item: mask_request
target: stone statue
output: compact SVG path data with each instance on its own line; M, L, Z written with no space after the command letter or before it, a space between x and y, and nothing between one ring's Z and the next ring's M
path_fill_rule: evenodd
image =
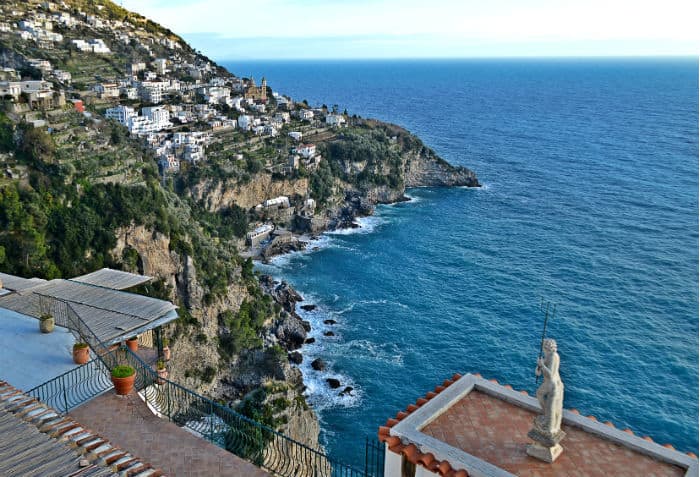
M552 339L544 339L543 344L544 357L539 357L535 374L543 377L543 381L535 394L543 412L535 418L533 427L527 435L536 442L528 446L527 453L532 456L551 463L560 455L563 450L559 442L564 438L565 434L561 429L561 425L563 406L564 387L559 374L559 358L556 341Z

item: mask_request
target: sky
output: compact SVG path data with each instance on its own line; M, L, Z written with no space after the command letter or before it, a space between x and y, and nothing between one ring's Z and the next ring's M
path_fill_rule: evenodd
M630 56L699 55L700 47L698 20L700 16L700 0L366 0L115 0L124 7L138 12L178 33L196 48L217 61L255 59L451 58L467 57Z

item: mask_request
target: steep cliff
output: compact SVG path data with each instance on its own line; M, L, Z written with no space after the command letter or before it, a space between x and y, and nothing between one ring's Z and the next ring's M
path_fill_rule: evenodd
M218 117L239 118L228 103L210 104L198 91L225 86L232 91L243 92L252 82L229 73L193 49L172 32L107 0L67 0L58 4L8 0L0 4L0 10L12 25L25 19L55 14L71 16L71 24L54 24L60 40L46 44L5 29L0 32L0 59L4 79L43 79L42 87L52 91L52 100L31 102L28 95L0 97L0 192L0 268L7 273L45 278L70 277L106 266L147 274L156 280L137 291L175 302L179 307L179 319L165 330L172 350L170 377L186 386L220 400L314 448L318 447L319 422L306 404L301 374L291 361L310 328L294 312L295 292L288 286L255 275L252 262L242 257L239 248L253 223L267 221L301 231L315 232L352 225L355 216L371 214L376 204L403 200L406 186L479 186L473 171L449 165L413 135L398 126L345 115L347 127L333 128L323 123L328 109L316 108L319 118L312 125L299 117L310 106L290 100L278 110L275 101L245 107L258 123L283 127L282 134L263 137L256 131L216 131L204 120L181 125L180 132L191 132L190 127L207 137L205 160L183 162L180 172L164 172L160 149L148 138L130 134L123 125L105 118L105 109L119 105L150 106L144 98L133 98L134 88L124 87L123 96L96 93L111 84L141 85L142 90L150 88L144 74L159 61L170 64L163 82L179 85L164 106L179 112L214 108ZM289 196L294 206L316 205L294 217L254 208L259 204L275 196ZM293 166L297 152L286 132L304 128L304 140L314 142L318 152ZM78 50L81 39L97 37L110 47L109 54ZM52 68L39 69L47 61Z

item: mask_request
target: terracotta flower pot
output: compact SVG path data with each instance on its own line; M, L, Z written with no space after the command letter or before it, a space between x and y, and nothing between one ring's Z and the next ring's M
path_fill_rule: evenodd
M159 378L155 382L160 385L165 384L165 379L169 378L168 377L168 373L167 369L160 369L156 370Z
M39 323L40 331L43 333L50 333L54 330L55 324L55 319L52 317L48 318L46 318L40 319Z
M89 347L86 346L82 347L73 347L73 357L74 363L81 365L85 364L89 361L90 357L89 351Z
M114 385L115 389L117 395L128 395L132 390L134 386L135 376L135 372L133 375L123 378L119 378L112 376L111 379Z
M125 341L127 346L132 352L137 352L138 350L138 340L136 339L129 339Z
M168 346L164 346L166 347L163 347L163 356L166 361L170 361L171 357L171 351L169 347Z

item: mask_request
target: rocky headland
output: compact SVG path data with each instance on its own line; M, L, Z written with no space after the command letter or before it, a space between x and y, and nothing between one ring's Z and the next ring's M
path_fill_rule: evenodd
M305 401L305 387L298 366L305 359L298 349L311 342L310 325L295 312L303 298L289 285L255 273L251 257L267 260L276 255L305 249L308 239L328 230L357 226L356 218L373 214L375 205L405 200L406 187L480 186L473 171L450 165L408 131L398 126L299 102L249 78L237 77L194 49L173 32L108 0L66 0L59 4L7 0L0 5L5 27L0 32L0 79L9 86L0 101L0 263L4 272L29 277L51 278L76 276L106 266L152 276L155 280L135 291L176 302L180 318L166 330L172 352L169 370L171 378L185 386L216 399L314 448L318 448L318 420ZM274 224L275 235L258 250L247 254L246 236L262 224ZM353 389L334 381L327 384L349 395ZM284 206L265 206L270 199L285 197ZM170 119L154 123L154 107ZM122 121L124 115L135 115L140 121ZM147 132L133 126L149 123Z

